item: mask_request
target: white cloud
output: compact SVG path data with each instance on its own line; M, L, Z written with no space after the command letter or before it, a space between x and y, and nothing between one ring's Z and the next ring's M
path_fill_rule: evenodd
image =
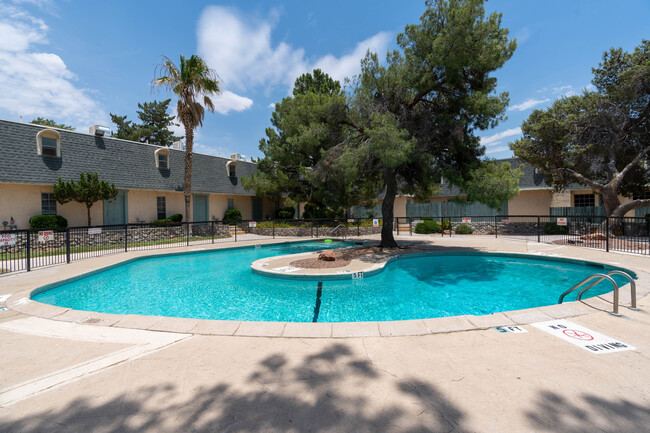
M381 32L357 44L352 51L340 57L329 54L313 61L308 59L303 48L294 47L285 42L272 43L272 34L277 18L261 19L249 15L245 15L236 9L218 6L209 6L202 12L197 29L198 51L210 66L216 69L222 81L223 88L245 91L255 87L263 87L267 93L279 86L290 89L298 75L319 67L336 79L341 80L359 72L359 62L368 49L380 52L385 51L389 44L390 34Z
M495 147L500 144L502 139L519 135L523 132L520 127L516 128L512 128L489 136L479 138L481 145L485 146L489 149L497 148Z
M40 116L52 118L60 122L72 124L79 127L86 127L94 122L107 122L106 113L101 110L96 101L88 95L91 91L77 87L74 83L78 78L67 68L62 58L57 55L36 49L34 45L47 43L47 27L43 21L16 7L0 3L0 7L6 12L0 17L0 32L3 36L0 40L0 108L16 115L26 116L27 118Z
M533 98L529 98L522 103L520 104L516 104L509 107L509 110L524 111L536 106L550 101L551 100L547 98L538 100Z
M242 111L250 108L253 104L253 100L249 98L241 96L227 90L222 92L218 95L211 98L213 100L215 107L215 111L221 114L227 114L231 111Z
M491 147L486 149L486 155L491 155L507 151L511 151L508 145L501 145L499 146Z
M274 103L270 103L267 107L267 108L274 109L275 109L276 104Z

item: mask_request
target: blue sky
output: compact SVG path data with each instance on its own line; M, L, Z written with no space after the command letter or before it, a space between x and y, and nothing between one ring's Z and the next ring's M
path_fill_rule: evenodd
M0 0L0 119L28 121L38 116L53 118L84 131L94 122L111 126L109 112L136 118L137 103L171 97L163 91L152 93L150 83L163 54L177 61L179 54L200 54L220 76L223 94L216 99L217 113L207 114L203 128L197 131L196 152L227 156L235 152L255 157L262 156L257 146L269 124L273 104L289 94L295 77L318 66L339 80L353 75L359 71L359 61L369 47L383 57L386 51L395 47L395 36L408 24L417 22L425 8L424 1L338 1L318 2L298 1L178 2L112 1ZM520 135L520 126L533 109L548 106L556 98L578 92L590 85L591 67L597 65L604 50L620 46L629 51L650 35L650 1L644 0L603 1L599 0L548 0L542 1L490 0L486 9L503 13L503 24L519 42L513 58L497 73L500 91L509 91L511 100L507 120L491 130L478 132L490 158L510 157L507 144Z

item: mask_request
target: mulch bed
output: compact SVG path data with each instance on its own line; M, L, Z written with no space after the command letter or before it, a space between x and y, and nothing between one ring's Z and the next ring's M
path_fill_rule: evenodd
M349 248L336 249L334 250L336 257L336 261L326 261L318 260L317 256L321 251L316 252L316 257L312 258L297 260L290 263L291 266L310 269L317 269L338 268L346 266L350 263L352 259L358 258L367 255L376 255L385 254L385 251L378 247L347 247Z

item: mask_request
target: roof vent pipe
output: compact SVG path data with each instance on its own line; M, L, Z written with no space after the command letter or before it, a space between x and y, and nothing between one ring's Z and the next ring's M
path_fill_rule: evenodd
M108 127L99 125L93 125L89 127L89 133L92 135L99 136L103 136L107 133L110 133L110 129Z

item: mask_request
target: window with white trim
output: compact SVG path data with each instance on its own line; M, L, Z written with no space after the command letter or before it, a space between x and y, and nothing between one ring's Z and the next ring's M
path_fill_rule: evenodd
M42 209L41 213L44 215L57 215L57 203L54 197L54 193L41 193L41 201Z
M170 150L167 148L161 148L154 151L155 157L156 167L160 169L165 169L165 170L170 168Z
M50 157L61 157L60 144L60 136L59 132L51 129L44 129L39 132L36 137L37 149L37 153L40 155Z

